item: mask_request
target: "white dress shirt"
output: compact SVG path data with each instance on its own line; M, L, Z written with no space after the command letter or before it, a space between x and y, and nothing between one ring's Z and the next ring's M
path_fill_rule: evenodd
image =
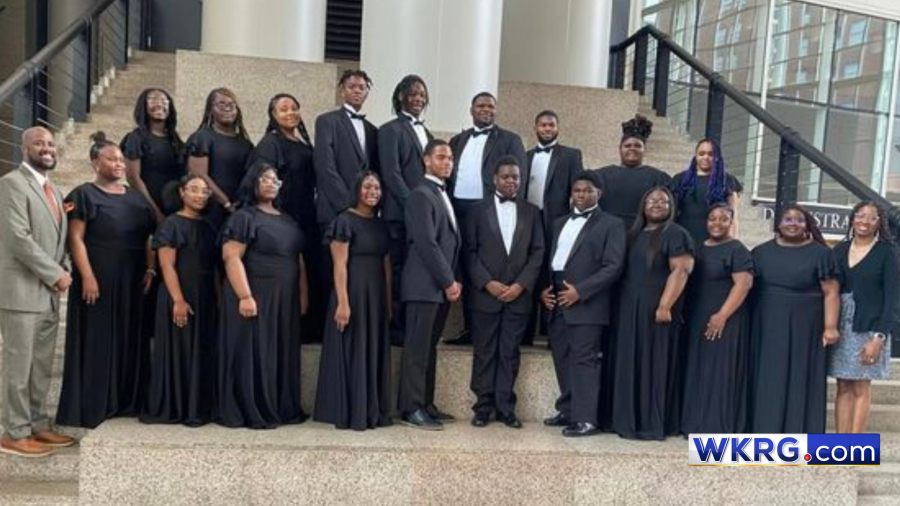
M445 183L439 178L431 174L425 174L425 178L437 184L441 189L440 193L442 197L450 217L451 224L454 230L457 230L457 225L455 215L452 204L448 195L445 189Z
M482 175L483 155L486 141L490 134L476 136L471 135L464 149L457 164L457 176L454 191L454 197L459 199L478 200L484 198L484 191ZM475 128L475 132L480 132L486 130Z
M22 165L28 169L35 178L39 186L43 188L45 184L48 179L48 177L43 174L39 172L31 166L26 162L22 162Z
M408 118L415 133L423 150L424 150L428 142L428 137L424 126L423 121L409 113L403 111L402 114Z
M561 231L557 244L557 248L552 260L551 265L553 271L563 271L566 265L572 249L578 237L589 218L577 218L573 216L568 219ZM576 210L574 214L579 215L591 213L598 208L595 206L580 213Z
M544 206L544 193L546 186L550 159L552 152L537 152L533 155L530 173L528 189L526 200L542 210ZM555 141L546 147L538 143L539 148L555 147Z
M347 104L344 104L344 107L347 112L355 131L363 152L364 154L366 151L366 140L364 120L359 118L354 118L353 115L360 113Z
M495 194L495 205L497 216L502 238L506 252L510 253L515 230L517 222L517 209L515 201L508 201L501 204L499 196Z

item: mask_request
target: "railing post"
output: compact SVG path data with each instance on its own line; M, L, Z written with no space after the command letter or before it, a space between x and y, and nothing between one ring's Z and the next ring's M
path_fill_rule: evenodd
M130 37L130 27L131 21L130 12L131 0L123 0L124 4L124 26L125 28L123 53L125 66L127 66L128 61L129 57Z
M643 33L636 39L635 46L635 51L633 67L633 72L632 89L638 91L640 95L644 95L646 91L647 56L649 41L649 34Z
M91 102L93 74L92 70L93 58L93 25L89 24L83 31L82 36L85 46L85 79L84 102L84 108L85 114L91 113Z
M708 97L706 123L705 137L713 140L717 143L721 143L724 118L725 94L718 85L719 75L715 74L713 79L710 80Z
M627 47L624 47L613 52L612 53L612 60L610 64L610 78L609 87L615 89L624 89L626 64Z
M29 83L29 87L31 116L31 126L35 126L39 125L40 115L40 91L39 84L40 68L33 70Z
M794 131L789 129L782 136L780 146L777 179L774 228L776 232L786 206L796 203L798 198L800 159L800 153L791 142L791 138L799 135Z
M667 113L670 61L670 51L667 45L662 41L658 41L655 69L653 104L653 108L658 116L664 117Z

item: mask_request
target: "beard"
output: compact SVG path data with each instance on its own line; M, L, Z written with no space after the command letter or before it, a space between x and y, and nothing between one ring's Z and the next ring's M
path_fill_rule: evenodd
M57 164L57 159L54 155L52 162L48 164L40 157L34 158L30 156L28 158L28 164L32 167L37 170L46 171L53 171Z

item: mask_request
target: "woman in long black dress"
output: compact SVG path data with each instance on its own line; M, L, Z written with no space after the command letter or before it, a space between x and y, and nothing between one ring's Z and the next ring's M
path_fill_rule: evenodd
M676 222L689 231L696 244L701 244L707 237L707 213L714 204L727 204L735 213L732 223L731 236L738 237L738 218L736 212L739 202L739 195L743 188L736 178L727 172L725 162L718 144L710 139L703 139L696 144L694 156L687 170L676 174L672 181L672 189L677 201Z
M216 88L207 97L202 121L198 129L189 138L186 146L188 171L201 176L207 181L212 191L212 201L207 213L207 218L216 228L220 227L230 213L235 210L237 192L246 172L248 159L253 149L253 145L243 124L243 116L234 93L226 88Z
M779 222L776 238L753 248L752 255L755 272L754 303L751 324L751 356L750 431L757 433L824 433L826 428L826 347L837 342L840 306L839 285L832 251L827 247L814 218L798 204L786 207Z
M148 368L149 336L152 329L152 314L146 314L146 296L155 275L155 255L150 247L150 238L155 226L153 210L140 193L122 184L125 173L124 157L119 147L99 132L93 136L90 156L96 176L93 182L80 185L67 196L65 205L69 220L68 245L75 267L68 305L64 375L57 420L62 425L94 428L106 419L117 416L136 416L141 409Z
M376 216L382 193L380 183L375 173L367 171L360 174L355 189L357 200L355 205L337 216L325 233L332 253L335 290L330 302L328 314L333 316L327 323L327 332L323 341L314 417L318 421L334 424L338 428L360 430L391 425L390 378L390 348L387 330L390 318L390 275L389 238L386 225Z
M223 255L227 277L223 290L223 303L219 336L219 424L232 427L273 428L281 424L300 423L306 418L300 407L300 318L306 313L307 287L302 253L304 240L301 229L291 217L279 210L277 202L281 182L274 167L261 162L251 167L241 185L241 207L229 218L221 233Z
M681 428L682 434L699 433L743 433L746 421L747 373L747 352L749 344L749 311L744 303L753 283L752 262L749 250L730 234L735 212L725 204L715 204L708 213L707 228L709 236L697 250L695 268L688 291L687 318L684 342L687 348Z
M656 187L646 192L641 201L641 210L629 233L627 266L620 285L621 293L612 351L612 429L624 438L663 440L667 434L675 433L680 422L680 403L678 373L678 337L681 325L681 297L694 264L692 240L687 232L674 222L673 197L666 187Z
M840 325L841 337L837 344L828 350L828 374L837 379L837 393L835 401L836 433L865 433L871 404L871 381L889 379L891 341L889 336L897 301L897 290L900 285L900 275L896 253L891 243L891 236L884 211L872 202L859 202L851 212L851 224L846 240L834 248L841 286L841 312Z
M268 107L269 122L265 134L256 147L251 159L264 161L276 168L279 177L284 183L279 193L282 209L296 221L303 231L306 247L303 253L309 277L310 296L308 313L303 319L303 340L309 342L321 340L324 331L326 307L329 294L329 284L327 278L330 268L323 254L322 248L321 231L316 218L315 201L316 185L312 143L300 113L300 104L293 95L281 93L274 96L270 101Z
M153 247L158 251L158 261L163 281L158 290L153 351L147 401L140 420L149 423L181 423L191 426L199 426L211 421L214 413L216 364L215 351L218 312L216 296L216 269L219 253L216 243L216 230L202 217L212 192L202 177L190 173L180 179L177 190L183 205L181 210L165 219L154 236Z
M146 198L153 209L157 222L162 222L167 212L163 197L163 191L166 185L179 180L184 174L184 144L177 131L177 112L171 96L165 90L158 88L147 88L138 96L133 115L137 127L124 137L120 145L126 160L126 174L129 185L140 192Z

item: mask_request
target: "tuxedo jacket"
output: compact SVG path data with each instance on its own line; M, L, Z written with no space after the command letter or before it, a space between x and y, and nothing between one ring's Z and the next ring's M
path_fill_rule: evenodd
M342 108L323 114L316 119L315 136L314 159L318 197L316 205L318 221L323 224L331 223L335 216L352 205L355 200L353 190L358 174L367 169L378 173L378 135L377 128L367 120L363 119L366 141L365 152L360 144L355 130L346 109Z
M545 226L546 238L548 242L552 237L552 227L557 218L570 214L571 209L570 202L571 188L577 175L584 170L582 152L578 149L557 144L551 152L544 187L542 215ZM530 171L535 153L535 148L527 151L527 165ZM530 177L523 180L523 189L520 193L527 196L531 182Z
M626 259L626 232L622 220L598 208L591 215L577 237L568 258L563 272L565 281L575 286L580 298L576 304L562 310L562 314L567 324L576 325L608 325L611 319L611 290L623 271ZM552 271L552 259L556 252L560 234L570 216L565 216L558 219L553 226L553 237L551 259L547 268Z
M404 206L413 189L424 181L425 170L423 156L423 148L408 117L404 115L399 116L383 125L378 130L378 148L383 190L382 216L385 221L404 222ZM426 135L429 141L434 137L426 127Z
M503 241L494 198L485 198L468 215L469 222L465 228L465 246L464 259L468 273L473 285L469 287L473 309L485 312L500 312L505 304L497 299L485 289L485 285L492 280L508 285L518 283L525 288L525 292L508 306L514 312L528 315L532 311L534 300L533 296L542 267L545 247L540 211L536 206L524 201L516 201L516 222L510 252L506 251Z
M425 179L425 182L412 190L404 209L405 225L407 232L407 256L401 279L401 297L404 302L408 301L442 303L446 301L444 290L452 284L457 278L456 274L459 261L461 240L458 228L453 226L452 219L437 185Z
M525 149L521 139L517 134L495 125L488 135L482 157L482 166L483 196L494 195L493 173L496 164L499 159L507 155L512 155L518 160L521 180L527 180L529 172L529 167L526 163ZM453 137L449 141L456 164L448 186L452 196L456 181L458 164L466 145L474 132L474 128L470 128ZM520 191L520 198L524 199L524 194Z
M58 294L53 286L64 274L67 230L67 220L63 205L63 197L54 185L53 192L61 219L60 225L56 223L51 210L51 204L35 177L27 167L21 165L0 178L0 239L0 277L3 281L3 288L0 292L0 309L13 311L34 312L44 312L58 307Z

